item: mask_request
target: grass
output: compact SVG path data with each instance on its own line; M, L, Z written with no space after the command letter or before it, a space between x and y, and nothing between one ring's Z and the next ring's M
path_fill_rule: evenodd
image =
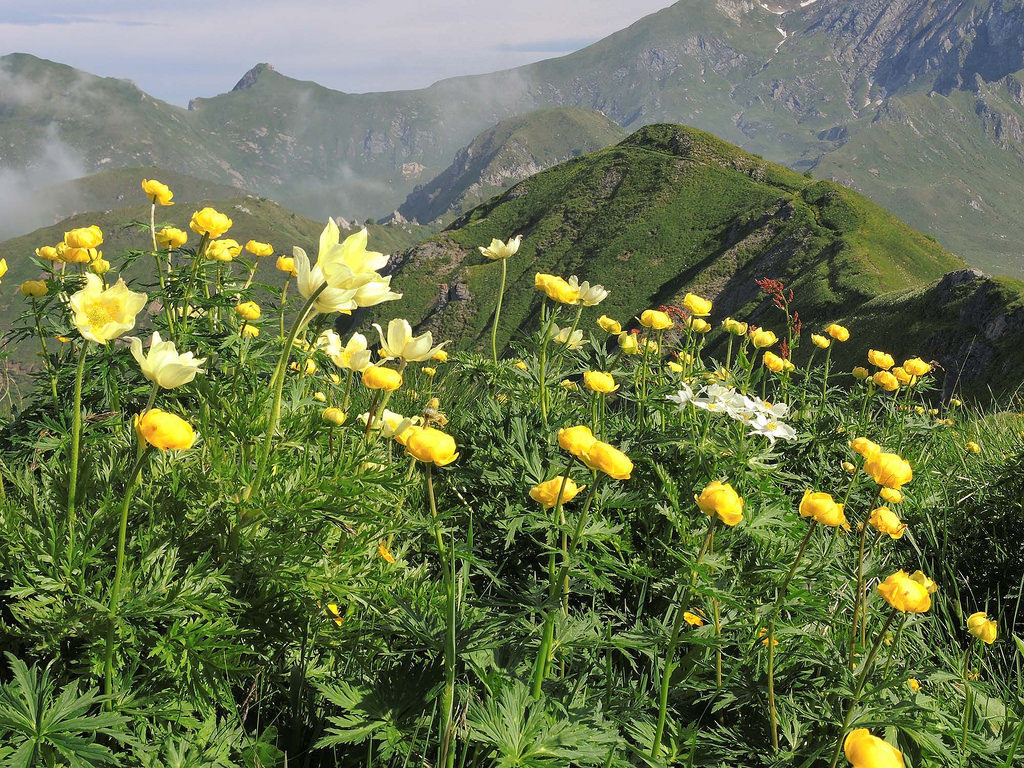
M294 292L288 304L233 264L219 274L200 260L195 284L186 246L165 292L154 287L149 298L202 311L190 322L167 325L164 313L135 317L140 336L154 329L203 360L202 372L172 388L154 389L120 339L97 345L74 331L62 296L81 290L78 273L54 274L39 316L42 337L65 331L33 390L0 431L0 641L10 673L0 676L0 760L21 765L341 766L757 766L845 764L841 746L850 730L864 727L903 753L907 766L1012 766L1019 760L1024 710L1024 658L1012 636L1021 634L1020 483L1024 427L1019 400L985 407L931 398L948 373L936 369L893 395L855 381L844 366L802 361L791 374L772 374L747 339L736 338L729 363L683 328L679 311L669 332L643 331L659 350L627 356L593 322L612 305L617 288L595 308L547 304L543 317L512 332L510 357L495 363L453 343L448 359L430 349L458 332L412 342L376 364L401 371L402 386L385 396L314 343L333 318L323 314L298 322ZM860 435L907 459L914 472L891 507L908 528L896 540L866 524L881 488L850 445ZM908 614L890 607L876 585L899 570L921 570L938 583L926 610ZM806 488L843 502L850 530L801 513ZM561 350L547 340L540 323L570 325L577 316L585 338L578 351ZM234 305L250 299L263 306L258 338L245 338ZM992 646L971 637L964 620L983 610L998 624ZM536 485L563 475L586 487L573 497L558 490L547 508ZM607 396L587 389L583 372L610 372L618 388ZM843 346L860 350L884 345L857 329ZM783 338L793 330L777 311L762 322ZM411 419L372 428L384 406ZM70 458L79 447L81 457L69 514ZM285 344L278 320L295 323L297 345ZM728 482L744 502L718 494L714 481ZM35 332L28 300L17 324ZM322 416L328 406L347 414L343 425ZM383 315L406 316L405 298ZM599 440L564 432L585 425ZM783 422L794 435L771 441ZM228 236L250 239L238 222ZM84 353L89 375L75 374Z

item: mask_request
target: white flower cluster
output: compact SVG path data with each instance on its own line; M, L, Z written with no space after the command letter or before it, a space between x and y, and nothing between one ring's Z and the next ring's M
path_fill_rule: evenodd
M743 423L750 427L749 434L765 436L772 444L778 439L793 441L797 439L797 432L781 420L789 413L789 406L784 403L773 404L756 397L747 396L730 387L719 384L711 384L704 387L696 395L688 384L684 383L676 394L668 396L669 400L678 404L681 410L685 409L688 405L714 413L723 413L735 420Z

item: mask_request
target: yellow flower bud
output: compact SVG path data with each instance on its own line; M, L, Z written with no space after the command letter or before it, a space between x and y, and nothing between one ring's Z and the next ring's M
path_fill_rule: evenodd
M840 342L846 342L851 337L848 329L841 325L834 323L826 327L826 333L833 339Z
M743 322L738 321L728 316L722 323L722 328L728 333L737 336L744 336L748 330L748 324Z
M256 321L261 315L261 310L258 304L253 301L248 301L236 305L234 310L237 316L246 321Z
M734 526L742 521L744 501L730 484L719 481L713 481L704 488L699 495L695 495L694 499L701 511L708 516L715 515L724 523L729 526Z
M978 454L982 451L980 445L976 442L972 441L968 441L965 447L968 452L974 454Z
M630 478L633 467L633 463L625 453L605 442L595 440L583 453L581 457L583 461L590 469L601 471L615 479L625 480Z
M544 508L549 509L554 507L558 500L558 495L562 485L563 479L565 479L565 484L561 500L563 504L568 503L584 490L586 486L578 486L572 479L558 476L535 486L529 492L530 497Z
M672 328L674 324L672 320L668 314L659 310L647 309L641 315L639 320L642 325L653 330L664 330Z
M687 293L684 298L683 305L691 314L697 317L703 317L709 315L712 309L712 302L697 295L692 293Z
M614 392L619 388L611 374L597 371L588 371L583 374L584 381L586 386L593 391L606 394Z
M813 344L817 347L821 349L827 349L831 343L830 339L824 336L817 334L811 334L811 340Z
M860 728L852 731L848 734L844 742L844 751L848 761L852 764L852 768L903 768L904 760L901 752L884 740L873 735L866 729Z
M412 428L412 433L406 436L406 449L409 454L419 461L426 463L432 463L438 466L444 466L451 463L458 458L457 447L453 438L449 435L431 427L425 428Z
M173 197L172 191L164 184L156 180L143 179L141 186L144 192L153 204L158 204L162 206L174 205L171 201Z
M621 324L617 321L607 316L603 315L597 321L600 328L611 335L617 335L622 332Z
M870 373L866 367L858 366L852 369L852 375L859 381L863 381L869 377Z
M276 262L275 268L293 277L297 276L297 271L293 257L279 256Z
M931 607L931 598L927 586L913 579L905 572L901 570L890 576L876 588L879 593L893 608L903 612L924 613Z
M442 349L438 349L432 356L432 360L433 359L438 362L447 362L448 358L448 352Z
M22 294L28 297L37 298L44 296L48 293L48 288L46 282L41 280L26 280L20 286L20 290Z
M38 258L49 261L59 261L60 259L57 248L52 246L44 246L39 248L35 249L35 253Z
M244 247L246 251L258 257L267 257L273 255L274 249L272 245L268 243L258 242L259 241L249 240Z
M190 222L190 229L197 234L211 238L218 238L230 229L233 223L230 218L210 207L206 207L194 213Z
M762 349L773 346L778 340L774 332L762 329L758 329L750 332L750 338L755 348Z
M970 633L987 644L992 644L997 637L997 627L996 622L988 618L985 612L976 612L968 617L967 622L967 627Z
M370 365L362 372L362 383L368 388L376 390L393 391L401 387L403 380L401 374L396 370L382 366Z
M171 250L182 247L187 241L189 235L182 230L172 227L165 227L156 232L156 238L158 245L166 249Z
M435 368L425 366L422 368L422 372L429 377L435 376L437 372Z
M784 359L770 351L765 351L763 358L763 364L772 371L777 373L782 372L785 368L785 363Z
M321 415L323 420L335 425L340 426L344 424L347 419L347 415L342 409L335 407L328 407L322 411Z
M800 517L810 517L820 524L832 527L841 527L850 530L844 511L844 505L836 503L831 495L823 492L811 492L808 488L802 498L799 507Z
M151 408L142 415L135 418L135 429L141 441L161 451L168 450L184 450L192 447L196 438L194 430L188 422L175 415L156 408Z
M889 535L893 539L898 539L902 537L905 531L907 526L901 522L898 516L888 508L883 506L875 509L871 511L868 521L869 524L881 533Z

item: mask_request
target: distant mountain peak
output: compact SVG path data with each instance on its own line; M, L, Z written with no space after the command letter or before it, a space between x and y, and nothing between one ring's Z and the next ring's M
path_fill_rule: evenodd
M261 75L266 71L276 71L273 65L269 63L259 63L247 71L232 89L233 92L244 90L251 88L255 85Z

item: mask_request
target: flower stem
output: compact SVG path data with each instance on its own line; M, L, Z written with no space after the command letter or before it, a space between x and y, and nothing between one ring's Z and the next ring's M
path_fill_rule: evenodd
M70 466L69 470L67 510L68 509L67 525L68 533L68 554L70 558L74 543L76 523L76 500L82 425L82 387L85 361L87 354L89 342L83 339L79 354L74 388L73 403Z
M502 258L501 261L501 277L499 290L495 309L491 336L492 358L496 365L498 360L497 351L497 343L496 338L502 305L503 295L505 291L507 272L507 259Z

